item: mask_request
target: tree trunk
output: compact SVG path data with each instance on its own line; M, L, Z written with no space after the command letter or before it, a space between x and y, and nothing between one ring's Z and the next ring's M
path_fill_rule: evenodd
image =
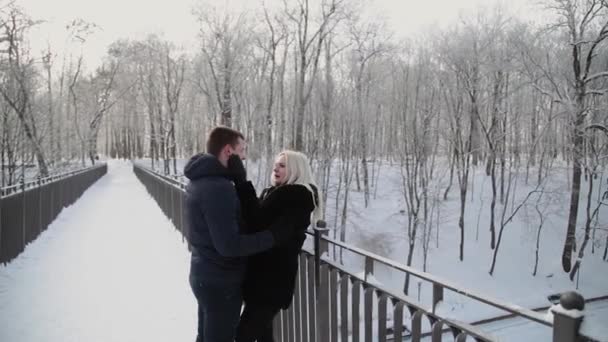
M55 139L54 116L53 101L52 82L51 73L50 54L48 55L49 61L45 65L47 73L47 78L48 106L48 110L49 126L48 130L50 139L49 138L50 153L51 163L53 163L57 157L55 151L53 151L55 144Z
M581 93L577 98L577 116L573 127L572 178L569 215L568 220L567 232L562 255L562 267L565 272L570 272L571 268L571 257L575 242L575 235L578 212L580 194L581 176L581 156L583 144L583 128L584 118L582 109L584 99Z
M466 195L467 191L466 186L465 187L461 187L460 192L460 215L458 225L459 223L460 234L459 257L460 261L463 261L464 257L464 219L466 203Z
M539 220L540 220L537 232L536 241L535 257L535 261L533 273L534 274L531 275L536 276L538 268L539 257L540 245L540 241L541 231L544 224L544 221L542 212L538 209L538 204L535 208L539 216Z
M232 121L231 94L231 87L230 70L228 70L228 66L225 66L224 75L224 79L222 99L221 124L228 127L232 127Z
M414 227L414 233L413 240L410 238L408 253L406 262L407 266L411 266L413 260L413 256L415 245L415 240L416 230ZM406 272L404 283L403 291L406 296L407 294L408 296L409 292L410 274Z
M467 152L472 155L472 164L477 167L481 152L480 148L479 139L479 129L477 123L478 118L480 117L479 112L476 95L471 97L472 114L470 118L469 144L469 148Z
M578 252L578 257L571 271L569 276L572 281L579 270L582 260L584 256L584 252L590 238L591 225L593 217L591 210L592 195L593 193L594 176L590 175L588 182L588 191L586 211L587 216L585 226L585 234L583 242Z
M450 190L453 184L453 180L455 164L456 153L453 148L449 150L453 152L451 153L450 154L450 162L449 160L450 174L449 181L448 185L445 190L443 196L443 201L447 200L447 197Z
M490 207L490 228L491 238L490 245L491 249L495 249L495 208L497 195L496 178L496 173L495 160L492 160L491 171L492 196ZM494 159L494 154L492 151L491 153Z
M90 138L89 136L88 145L88 156L91 163L91 165L95 165L95 163L97 155L97 141L98 131L94 131L96 132L92 132Z

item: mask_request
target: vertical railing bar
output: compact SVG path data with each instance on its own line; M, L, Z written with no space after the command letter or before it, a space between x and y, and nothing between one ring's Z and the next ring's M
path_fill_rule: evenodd
M340 342L348 342L348 318L349 314L348 309L348 304L349 282L350 282L348 274L342 274L340 281L340 314L341 318L340 319L341 323L340 325L341 335Z
M37 232L35 238L37 238L40 233L41 233L43 229L42 228L43 223L42 214L43 203L42 200L42 190L41 186L42 182L40 176L38 179L38 201L39 199L38 208L38 213L39 211L38 220L38 227Z
M299 254L300 290L301 298L300 296L301 319L302 324L301 327L301 334L303 342L309 342L309 336L308 321L309 317L308 312L309 309L308 304L308 298L309 294L307 286L307 277L308 275L307 260L306 256L302 253Z
M275 341L280 342L282 342L282 338L281 333L282 326L281 321L281 317L280 313L276 315L273 322L273 334Z
M364 341L372 341L373 332L372 329L372 323L373 303L374 289L370 286L366 284L364 287Z
M329 286L330 308L330 316L329 321L331 322L330 327L330 331L331 337L330 341L337 342L338 338L338 327L337 329L338 320L337 313L338 315L337 304L338 278L338 270L332 268L329 275L330 277Z
M421 327L423 312L419 311L420 310L415 310L413 314L411 316L411 341L414 342L419 342L421 339Z
M327 341L329 334L329 302L329 275L330 271L327 264L320 265L320 277L317 295L316 307L317 309L317 341Z
M439 320L437 320L437 321L433 323L431 328L432 330L432 336L431 341L434 342L440 342L442 341L443 329L443 322Z
M295 338L295 334L294 315L294 307L292 304L288 309L288 324L289 332L288 341L292 342L296 342Z
M308 255L306 258L307 260L307 267L308 275L307 279L308 295L308 305L309 309L308 314L309 341L313 342L316 341L316 298L316 289L315 285L316 281L315 274L315 261L313 256Z
M392 299L393 305L393 341L401 341L403 334L403 302L399 301L400 300Z
M22 208L23 208L21 212L22 214L21 235L22 239L20 248L19 249L19 253L21 253L25 248L26 240L25 236L26 228L26 209L27 207L25 199L25 184L24 179L21 180L22 192L21 191L22 199Z
M294 293L294 297L292 300L292 306L294 310L294 324L295 322L294 330L295 336L294 341L301 342L301 309L300 302L301 298L300 283L301 272L299 270L296 274Z
M290 341L289 336L288 319L287 310L283 310L281 311L282 329L283 332L282 337L282 341L284 342L288 342Z
M351 300L352 302L352 342L360 342L360 298L361 282L358 280L354 280L352 287L352 296Z
M386 342L387 336L387 300L388 296L380 291L377 292L378 296L378 342Z

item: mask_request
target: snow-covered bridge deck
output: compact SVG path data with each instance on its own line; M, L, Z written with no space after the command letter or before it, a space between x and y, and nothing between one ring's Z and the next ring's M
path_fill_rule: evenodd
M75 204L63 210L53 223L13 261L0 267L0 341L13 342L45 341L49 342L88 341L194 341L196 329L196 304L187 281L189 268L189 253L180 235L134 175L130 162L110 162L107 174L89 188Z

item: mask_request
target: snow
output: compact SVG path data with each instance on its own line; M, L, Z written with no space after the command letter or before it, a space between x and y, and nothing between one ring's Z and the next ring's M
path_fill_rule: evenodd
M88 190L76 204L64 210L55 222L11 264L0 267L0 341L34 341L43 336L46 341L193 340L196 322L195 303L187 282L188 252L179 235L132 173L130 163L110 160L109 173ZM566 168L556 165L545 185L542 206L545 222L541 235L538 274L532 275L538 218L533 207L525 206L505 229L494 275L488 273L492 256L489 246L489 180L480 168L473 173L465 217L465 259L458 261L459 230L457 225L459 205L456 180L446 201L440 198L448 180L444 171L437 173L434 194L441 210L438 217L439 235L433 229L425 271L469 291L499 299L513 306L531 308L549 305L547 295L574 290L589 298L608 294L608 263L601 259L606 232L597 230L596 253L591 253L591 241L587 248L578 281L572 282L561 269L561 252L566 225L569 188ZM369 207L364 206L363 193L356 190L354 182L351 189L345 242L404 264L408 252L407 223L398 167L384 162ZM445 289L443 300L437 309L451 319L467 322L493 317L504 312ZM551 333L551 328L523 319L483 325L482 330L496 336L530 340L545 340ZM370 280L397 293L402 292L404 274L375 262ZM428 283L411 277L409 297L418 299L423 307L431 307L432 289ZM607 336L601 316L586 306L582 329L598 336ZM331 182L327 204L327 219L330 237L339 236L335 218L336 186ZM342 251L343 268L362 275L366 259L348 251ZM260 163L248 161L250 175L260 191L268 182ZM534 188L534 176L528 185L521 174L517 179L515 204ZM423 270L421 241L417 240L412 267ZM340 251L330 247L325 257L340 261ZM581 208L585 208L587 183L583 181L581 193ZM600 210L598 223L605 226L607 211L605 207ZM605 176L595 183L604 191ZM584 225L584 211L580 210L579 227ZM179 160L178 170L182 170L185 160ZM423 330L428 330L428 323L424 320ZM393 320L390 305L388 319ZM497 204L497 218L502 206ZM311 247L310 237L305 246ZM404 325L410 325L406 316Z
M482 325L483 330L491 333L498 338L508 341L513 340L513 336L525 336L525 341L550 341L553 333L551 328L520 318L511 318ZM608 302L604 301L586 303L584 312L585 316L581 325L580 331L588 336L593 336L601 341L605 341L608 334L608 328L606 325L606 318L608 315ZM547 315L552 319L552 314Z
M187 341L195 339L196 323L196 303L188 284L189 254L179 234L133 174L131 163L110 161L108 173L97 182L73 205L63 210L55 221L13 262L0 267L0 341L45 341L49 342L88 341Z
M573 318L579 318L584 317L584 312L580 310L574 309L566 309L560 304L556 304L558 305L553 305L549 310L549 312L563 314L561 315L567 316Z
M608 302L606 301L590 303L585 305L585 317L584 317L579 331L586 336L597 338L601 341L608 341L608 326L606 318L608 315Z
M602 260L603 242L596 245L596 253L591 254L591 241L587 247L581 269L579 282L571 281L561 269L561 254L567 219L569 190L567 182L567 172L556 167L544 189L545 223L541 233L538 274L532 275L536 237L537 218L533 207L524 207L504 231L494 275L488 273L492 259L492 251L489 245L489 180L481 168L475 173L467 201L465 221L465 243L464 262L458 259L459 230L457 225L459 206L457 179L446 201L440 200L440 233L432 232L427 264L427 272L473 292L486 295L522 307L532 308L548 305L547 295L575 290L587 298L608 294L608 263ZM350 195L346 242L401 263L406 263L408 249L407 226L407 214L400 212L405 207L400 188L400 176L398 167L385 165L381 171L376 198L365 209L362 192L352 191ZM446 289L442 308L451 312L450 318L469 322L498 315L505 312L470 300ZM400 291L403 285L404 274L376 264L374 268L375 278L389 288ZM533 176L528 186L524 183L525 176L520 175L516 189L517 193L516 203L534 188ZM417 240L412 267L423 270L421 241ZM430 305L432 287L423 281L421 298L426 306ZM349 263L351 268L364 266L363 260L351 258L352 253L345 252L345 263ZM583 179L580 209L586 206L587 183ZM412 280L410 287L410 296L418 297L418 288ZM606 207L600 210L600 223L605 222L608 211ZM606 233L598 231L596 241L606 241ZM584 226L584 211L579 210L579 227ZM333 224L332 210L328 209L328 222L331 228ZM447 178L440 175L437 181L447 184ZM332 192L327 203L333 205ZM502 207L497 204L497 218ZM480 235L476 238L478 225ZM602 181L602 191L606 187ZM577 236L581 240L580 229Z

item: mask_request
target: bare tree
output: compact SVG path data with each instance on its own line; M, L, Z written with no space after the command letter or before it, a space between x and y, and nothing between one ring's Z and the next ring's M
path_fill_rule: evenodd
M599 149L590 141L593 139L587 139L590 149L590 157L585 167L586 171L589 173L588 182L586 213L585 211L586 216L584 230L584 236L583 241L578 251L578 255L570 273L570 278L572 281L580 268L586 247L591 237L592 222L599 217L599 211L603 205L607 205L600 199L594 204L593 194L597 191L599 196L600 189L596 189L594 185L599 169L601 158L606 158L606 150L608 147L608 143L604 143ZM594 129L603 130L608 136L608 129L600 125L592 125L588 127L587 131L590 131ZM593 231L595 232L596 226Z
M163 60L161 66L161 72L168 117L167 128L165 129L166 135L164 139L167 143L165 147L167 149L164 153L164 170L166 174L170 174L169 157L173 159L173 173L177 174L176 157L177 144L176 137L176 118L178 113L184 80L185 68L186 62L184 56L175 58L171 56L171 46L166 42L162 48L162 56Z
M97 149L98 137L102 121L105 115L116 102L116 98L112 98L112 92L114 89L115 77L120 64L113 62L108 66L104 65L97 70L97 74L91 79L92 91L93 91L92 98L94 102L90 104L90 118L88 124L87 140L88 156L93 166L97 157Z
M22 130L16 120L13 109L5 100L1 102L2 127L0 141L0 145L2 176L1 183L2 187L12 185L16 179L15 174L17 170L18 147L19 136L22 135L21 130Z
M35 154L40 173L43 177L48 175L48 168L37 127L37 123L33 116L32 107L32 100L35 87L35 78L36 74L34 63L23 43L25 34L36 22L32 20L18 8L10 5L2 15L0 24L3 30L0 41L5 47L1 50L2 67L1 71L5 76L0 87L0 92L3 98L10 106L18 116L27 138Z
M505 227L513 221L520 209L526 205L531 197L535 195L541 196L543 191L543 184L537 185L533 190L529 191L525 197L521 200L515 200L516 195L515 186L519 172L516 168L514 171L511 162L509 169L505 202L502 206L498 236L494 250L489 274L493 275L495 270L498 252L500 248ZM512 195L514 203L517 201L517 205L512 205L509 211L509 200ZM542 227L542 222L539 231L539 235Z
M432 175L435 164L432 161L430 143L434 132L431 127L433 117L438 114L436 96L437 92L431 83L432 78L429 74L430 54L421 48L415 61L415 85L413 91L413 99L409 102L404 101L402 111L402 120L399 125L404 129L402 141L399 147L400 153L400 166L402 182L402 193L406 204L407 222L408 253L406 264L412 266L414 251L418 237L419 229L422 228L422 239L423 247L426 251L430 235L429 226L430 220L429 206ZM410 276L406 274L403 290L408 295ZM404 94L403 98L409 97ZM407 86L403 86L406 91Z
M583 148L585 143L584 128L589 112L589 99L594 96L602 95L608 92L608 88L596 88L600 80L608 78L608 72L600 70L594 67L598 48L608 39L608 20L606 16L608 12L608 4L602 0L553 0L547 2L547 7L556 13L558 18L554 27L567 32L572 72L564 82L555 75L543 73L551 87L547 88L535 83L537 90L563 106L569 115L569 126L571 131L572 147L571 153L572 159L572 175L570 203L566 236L562 257L562 266L565 272L570 272L572 268L572 254L575 244L575 236L580 194L581 178L584 161L584 155ZM571 272L572 280L576 272Z
M209 69L213 83L213 90L221 113L220 124L232 127L233 121L232 100L235 78L241 70L240 60L244 57L248 44L249 37L246 14L242 13L235 16L227 12L223 13L214 7L208 5L203 8L199 8L196 13L201 29L202 52Z
M313 27L313 12L310 7L309 0L298 0L295 6L290 8L286 0L284 0L285 9L285 13L295 32L297 45L296 48L297 57L296 61L296 102L295 125L295 135L291 145L297 150L303 150L303 139L304 119L307 104L310 98L317 73L319 60L323 46L323 42L336 25L334 18L337 11L342 4L342 0L322 0L321 6L319 23Z
M457 78L455 84L444 89L444 96L448 109L448 117L450 146L453 148L453 161L457 176L459 186L460 212L458 223L460 233L459 260L464 261L464 235L465 229L464 224L464 220L466 205L466 201L469 183L469 175L471 166L470 141L470 137L463 126L463 109L464 103L463 94L458 91L460 84Z
M268 129L266 133L266 154L269 159L273 152L273 141L272 139L273 133L276 129L276 125L273 114L275 102L276 75L278 66L277 59L277 54L279 46L288 38L284 28L279 28L285 25L276 18L272 19L269 14L266 8L264 10L264 17L269 33L266 46L264 49L268 55L270 60L270 71L268 77L268 92L266 110L266 116L265 123Z
M349 32L352 48L352 64L351 77L354 85L357 117L359 122L358 129L358 137L359 147L357 152L360 156L361 167L363 175L364 195L365 208L369 205L370 195L370 186L368 164L368 155L369 151L368 132L367 126L369 122L366 118L370 116L369 103L370 97L370 93L369 89L374 80L369 65L376 58L388 50L387 37L382 36L383 32L387 32L377 22L365 22L358 17L351 17L348 23Z

